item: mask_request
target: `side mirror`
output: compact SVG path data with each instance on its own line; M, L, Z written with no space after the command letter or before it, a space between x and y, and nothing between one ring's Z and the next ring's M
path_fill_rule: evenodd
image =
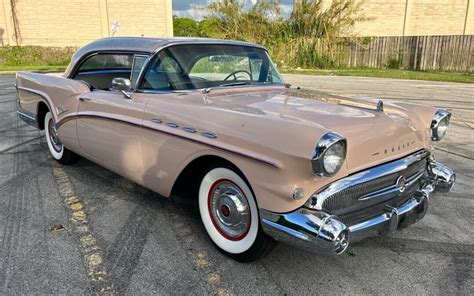
M131 89L131 82L129 79L125 78L117 77L118 78L113 78L112 81L111 86L112 90L121 91L130 91Z
M121 91L124 95L126 97L129 99L131 98L132 91L131 82L129 79L120 77L112 78L111 89L117 91Z

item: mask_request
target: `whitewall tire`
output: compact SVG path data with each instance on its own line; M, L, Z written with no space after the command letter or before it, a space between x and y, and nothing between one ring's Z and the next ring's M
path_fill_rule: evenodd
M44 125L45 135L48 147L51 154L54 159L64 164L69 164L74 163L77 159L77 155L73 152L64 147L59 138L57 134L56 126L53 118L49 111L45 116L44 121Z
M57 137L56 129L54 121L50 112L48 112L45 116L44 123L45 133L46 139L50 152L54 159L59 160L63 157L64 151L64 147L59 141Z
M231 169L223 167L217 167L208 171L203 178L199 190L199 208L202 221L205 228L210 238L216 246L233 258L239 261L245 262L252 261L261 256L269 246L271 240L260 228L259 221L258 208L252 191L242 177Z

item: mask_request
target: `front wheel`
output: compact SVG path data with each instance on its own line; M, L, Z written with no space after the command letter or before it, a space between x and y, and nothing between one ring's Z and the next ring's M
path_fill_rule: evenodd
M64 147L64 146L59 139L57 132L56 126L50 112L45 115L44 122L44 126L46 139L48 146L50 152L54 159L58 161L63 164L70 164L74 163L77 159L77 155L73 152Z
M217 247L230 257L241 262L248 262L256 260L267 252L274 243L273 239L264 233L259 224L258 209L252 192L246 182L236 173L230 169L222 167L210 169L204 177L201 183L199 191L199 206L201 218L208 235Z

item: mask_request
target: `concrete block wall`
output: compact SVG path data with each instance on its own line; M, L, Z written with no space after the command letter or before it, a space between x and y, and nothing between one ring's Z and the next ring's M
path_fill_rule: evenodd
M112 35L111 28L113 20L120 22L119 32L114 36L137 36L156 37L173 36L171 0L66 0L14 0L16 4L16 14L20 30L20 45L65 46L80 46L92 40ZM16 45L12 15L11 0L0 0L0 34L3 45Z
M442 35L470 35L474 34L474 0L359 0L363 2L363 8L364 14L373 20L356 24L354 29L354 33L360 36L419 36Z
M121 25L119 31L115 36L140 36L155 37L172 36L173 32L172 23L172 9L171 0L19 0L13 0L16 4L16 14L20 30L20 45L68 46L80 46L92 40L103 37L111 36L111 26L113 21L119 21ZM361 0L365 16L371 17L370 21L356 24L352 32L359 36L413 36L436 35L474 35L474 0ZM0 45L16 45L11 5L11 0L0 0Z

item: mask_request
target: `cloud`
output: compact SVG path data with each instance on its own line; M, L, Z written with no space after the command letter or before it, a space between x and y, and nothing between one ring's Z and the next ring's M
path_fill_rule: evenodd
M280 5L281 13L284 17L289 17L293 10L293 4L287 5L289 4L282 4Z
M173 14L182 17L187 17L199 20L205 16L205 12L198 7L203 6L213 1L220 1L218 0L172 0L173 10ZM293 0L281 0L281 12L283 16L288 16L291 14L293 7ZM258 0L240 0L245 2L245 6L249 7L256 4Z
M207 0L191 0L193 1L185 0L174 0L172 1L173 11L187 11L192 9L194 5L205 5L209 3L211 1Z

